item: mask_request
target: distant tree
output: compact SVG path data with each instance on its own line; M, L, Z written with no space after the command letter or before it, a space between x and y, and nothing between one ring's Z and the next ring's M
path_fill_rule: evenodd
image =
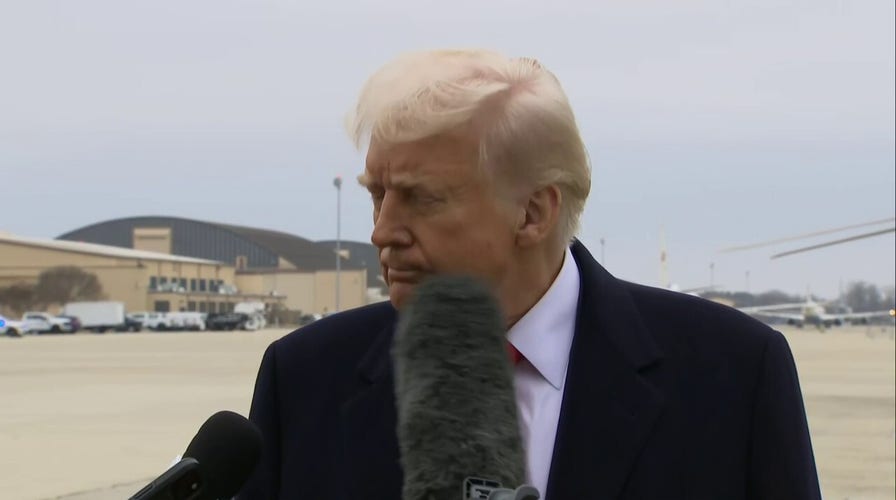
M83 300L95 300L104 298L102 287L96 275L77 267L69 266L63 266L47 269L39 275L37 284L35 288L35 296L36 302L46 305L53 304L64 304L68 302Z
M846 306L856 312L867 312L885 310L896 306L896 288L891 286L881 289L872 284L861 282L850 283L842 295L840 303L835 305L827 304L826 307L832 308L827 312L845 312L833 310ZM802 303L808 298L804 295L793 295L777 290L768 291L756 294L752 294L741 291L716 291L703 292L702 297L709 299L722 299L726 302L733 302L736 307L763 306L790 303ZM812 294L812 299L818 302L827 302L822 298Z
M844 301L854 312L866 312L880 310L891 306L885 306L885 302L880 290L875 285L861 281L855 282L849 284L844 294Z
M760 306L788 303L800 303L806 301L807 296L794 295L788 294L782 291L776 290L773 290L761 293L756 296L756 305L762 305Z
M888 308L892 308L896 307L896 287L892 286L884 287L883 294L883 302L884 306Z
M6 312L12 316L20 316L26 311L32 308L35 301L35 288L33 285L21 284L14 284L10 286L0 288L0 306L3 306Z

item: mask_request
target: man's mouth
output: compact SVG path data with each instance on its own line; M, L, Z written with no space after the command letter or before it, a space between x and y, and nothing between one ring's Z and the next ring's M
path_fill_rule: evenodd
M416 270L406 269L399 269L387 268L388 277L387 280L390 284L395 282L404 283L414 283L418 282L421 276L420 272Z

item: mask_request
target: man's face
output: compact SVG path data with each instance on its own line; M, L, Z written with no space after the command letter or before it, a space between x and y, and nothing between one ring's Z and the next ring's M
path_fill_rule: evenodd
M499 285L511 266L514 253L514 228L518 212L506 197L499 197L490 176L480 171L477 165L477 148L468 141L449 136L438 136L419 141L395 145L371 144L362 181L370 192L373 200L374 229L370 240L379 249L383 275L389 287L391 301L398 309L406 302L415 285L429 274L460 273L480 278L495 286Z

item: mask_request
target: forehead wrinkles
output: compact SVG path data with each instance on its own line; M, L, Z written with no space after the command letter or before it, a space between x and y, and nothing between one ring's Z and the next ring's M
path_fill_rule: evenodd
M372 151L368 157L364 175L369 181L386 186L390 186L394 184L405 184L411 181L439 174L439 162L430 157L426 148L414 147L402 147L385 150Z
M482 168L478 160L478 149L475 143L465 136L444 134L408 143L391 144L372 141L366 158L365 171L359 178L363 183L390 184L421 181L425 179L441 184L453 184L458 181L465 182L481 176L489 177L487 170Z
M407 162L394 161L386 160L368 164L365 172L362 176L366 182L366 185L374 184L384 187L391 187L394 185L405 185L424 176L418 165Z

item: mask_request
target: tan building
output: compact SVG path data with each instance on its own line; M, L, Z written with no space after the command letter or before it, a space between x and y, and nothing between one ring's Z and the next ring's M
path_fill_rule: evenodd
M233 270L233 278L224 282L225 291L252 295L278 301L288 310L319 314L366 305L372 297L378 300L383 295L369 292L368 287L378 287L382 283L369 283L370 277L379 275L379 267L375 249L369 244L346 242L340 260L338 305L336 296L337 256L332 242L317 243L288 233L166 216L146 216L110 220L81 228L60 236L59 240L88 242L125 248L151 251L219 262ZM191 283L178 283L189 291L195 291ZM353 254L364 257L354 259ZM170 288L170 276L166 286ZM155 288L162 284L156 281Z
M336 270L300 270L287 259L279 258L276 268L249 268L245 261L228 264L214 260L174 255L164 252L171 249L170 232L156 229L150 231L134 230L134 241L142 250L74 241L52 240L0 234L0 288L16 284L35 285L42 271L61 266L76 267L97 276L107 299L124 302L128 311L183 311L222 312L231 311L237 302L264 302L268 307L277 304L288 310L319 314L361 306L368 302L366 269L351 268L340 270L339 305L336 304Z
M217 292L220 284L235 282L235 268L216 261L86 243L33 238L0 234L0 288L16 284L36 284L41 273L54 267L67 266L76 267L96 275L107 298L124 303L128 311L156 310L163 311L187 310L188 303L193 301L195 310L204 309L227 309L225 304L252 298L244 295L223 296ZM195 283L196 291L188 293L172 293L164 290L179 290L179 285Z
M278 269L276 270L244 270L236 273L236 285L241 290L257 290L266 294L285 296L284 303L288 309L321 314L336 311L336 271L318 271L306 272L293 269ZM339 309L343 310L366 304L366 271L354 269L340 272Z

